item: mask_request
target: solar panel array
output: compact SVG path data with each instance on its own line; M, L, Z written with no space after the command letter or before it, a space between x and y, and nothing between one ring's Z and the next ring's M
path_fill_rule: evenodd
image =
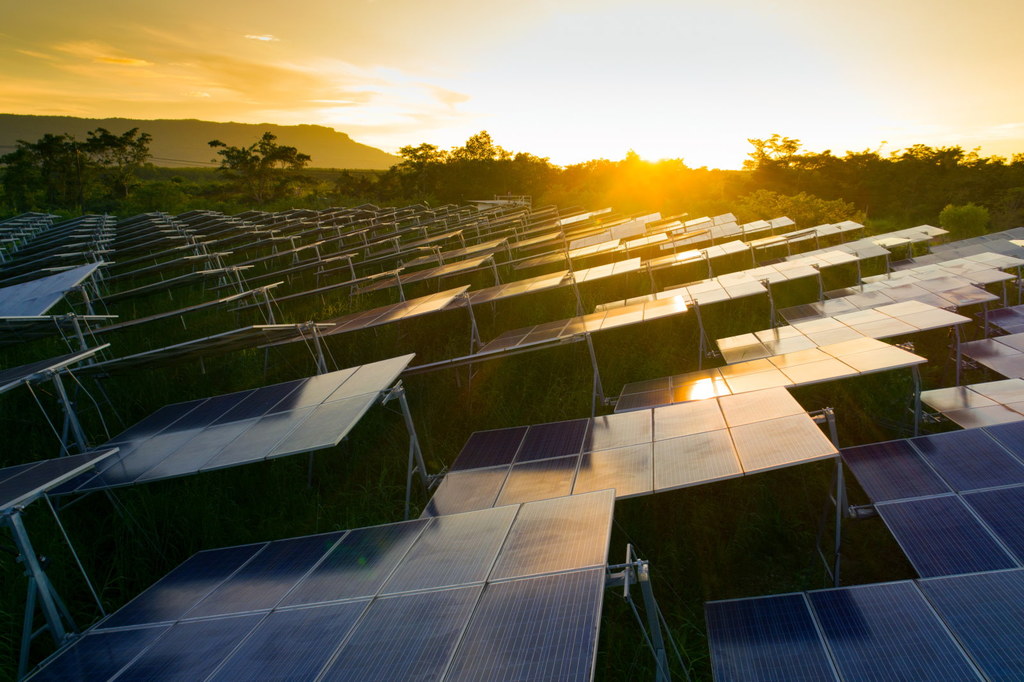
M59 494L78 493L170 478L330 447L338 443L392 384L414 356L407 355L375 363L245 391L166 406L110 440L102 447L119 447L119 454L92 474L71 481L54 491Z
M838 452L809 415L783 388L766 390L650 410L473 433L425 509L424 516L441 515L506 504L613 488L619 498L650 494L832 457Z
M921 392L921 401L955 423L965 428L987 426L1024 420L1024 379L1015 378L1004 380L980 383L963 386L927 390Z
M26 463L0 469L0 513L28 504L41 495L86 471L102 463L117 452L115 448L101 448L89 452L57 458Z
M1013 334L1024 332L1024 305L1017 305L989 311L986 316L986 323L995 326L1009 334Z
M50 374L93 356L107 346L105 345L100 347L47 359L16 367L0 370L0 394L25 383L41 380Z
M777 387L800 386L920 365L927 360L904 349L873 339L861 336L850 340L736 363L717 368L696 371L673 376L627 384L623 388L614 408L617 413ZM779 347L789 339L780 339Z
M99 268L99 264L94 263L80 266L21 283L0 288L0 317L37 317L43 315L64 298L67 292L82 284L85 280L94 275Z
M720 682L776 679L795 680L1016 680L1024 675L1024 569L1000 571L851 587L748 599L708 602L705 608L714 677Z
M514 505L456 515L199 552L76 641L38 671L32 680L103 679L287 679L590 680L593 676L614 496L609 490L586 495Z
M1024 424L1015 423L923 436L911 439L842 449L841 454L919 575L925 577L994 570L1024 566L1024 451Z
M1008 378L1024 378L1024 331L1013 334L962 343L960 349L963 355L992 370Z

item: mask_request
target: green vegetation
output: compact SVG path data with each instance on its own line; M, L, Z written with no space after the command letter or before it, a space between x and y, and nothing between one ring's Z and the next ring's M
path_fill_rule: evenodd
M990 211L984 207L970 203L960 206L949 204L940 212L939 217L940 226L948 230L954 239L964 239L979 236L985 233L990 222Z

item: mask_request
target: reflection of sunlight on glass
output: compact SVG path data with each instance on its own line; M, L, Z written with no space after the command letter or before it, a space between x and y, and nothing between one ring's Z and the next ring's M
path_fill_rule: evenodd
M681 295L675 295L671 300L674 305L674 309L678 312L684 312L687 310L687 306L686 299Z
M713 379L709 378L703 378L689 385L688 396L691 400L699 400L711 398L717 395L717 388Z

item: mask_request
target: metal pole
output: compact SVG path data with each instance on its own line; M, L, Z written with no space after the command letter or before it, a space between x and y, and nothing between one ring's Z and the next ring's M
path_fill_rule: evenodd
M954 327L954 334L956 347L955 356L956 366L955 379L956 379L955 386L961 386L961 373L962 355L961 346L960 325L956 324Z
M592 341L591 334L585 331L585 336L587 343L593 371L592 408L592 417L596 416L596 407L598 399L603 404L605 400L596 354Z
M314 344L316 354L317 370L318 374L324 374L328 373L326 361L323 351L318 328L316 323L311 321L306 324L311 331L311 334Z
M911 368L914 390L914 426L913 433L915 437L919 434L919 426L921 419L921 379L918 366L914 364ZM959 374L959 366L958 367L958 376ZM960 384L958 379L957 385ZM959 365L959 357L958 364Z
M76 413L64 387L59 372L53 372L51 377L58 394L59 399L65 414L66 423L70 426L71 430L80 452L85 452L89 450L89 446L85 435Z
M473 354L478 348L483 346L480 336L471 300L468 294L463 293L462 296L464 298L471 324L471 333L470 354Z
M407 521L410 513L412 481L414 473L418 470L425 489L428 489L426 467L422 457L422 453L411 414L409 409L402 382L398 381L383 399L385 403L394 398L398 398L409 437L409 450L406 497L404 514Z
M272 324L276 323L271 304L271 300L268 287L262 287L260 290L263 296L263 303L265 308L267 323Z
M659 620L657 615L658 611L650 581L648 561L637 561L637 577L644 600L646 614L651 632L651 638L657 666L656 681L661 682L667 682L670 678L668 668L668 661Z

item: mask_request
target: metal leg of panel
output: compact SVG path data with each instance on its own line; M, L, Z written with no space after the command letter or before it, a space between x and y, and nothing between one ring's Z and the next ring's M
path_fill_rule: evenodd
M465 303L470 321L471 328L470 355L483 346L475 316L472 303L468 295L463 293L462 297Z
M960 325L954 325L955 359L956 364L955 373L955 385L960 387L961 383L962 354L961 345Z
M18 559L24 566L29 583L22 637L18 678L22 678L27 670L29 650L32 641L36 635L48 629L57 647L62 646L77 629L68 609L58 597L43 568L40 560L32 546L20 517L21 508L14 508L4 511L5 519L10 528L19 554ZM33 631L35 612L37 606L42 610L46 625L38 631Z
M633 612L645 641L653 656L657 667L655 679L658 682L668 682L671 677L664 633L671 638L671 633L667 630L663 633L661 625L663 620L660 616L660 609L654 597L650 580L649 563L636 557L630 544L626 547L626 563L617 565L607 566L605 589L622 587L624 599ZM639 585L646 615L646 625L638 610L631 592L632 585ZM687 678L685 666L680 656L678 661ZM678 650L673 641L673 646L678 658Z
M911 367L914 394L913 398L914 404L914 416L913 435L915 436L919 435L919 426L921 422L921 376L917 365ZM958 346L957 369L957 386L959 386L959 348Z
M327 365L318 328L316 322L311 322L306 324L310 331L315 351L315 358L317 366L317 374L323 374L328 373Z
M398 381L392 388L387 391L383 400L384 404L394 399L398 399L409 436L409 445L406 494L404 513L404 519L409 520L411 505L412 484L414 476L418 471L425 490L429 490L429 479L416 432L405 394L402 382Z
M80 452L85 452L90 449L83 429L78 419L73 405L66 391L59 373L55 371L52 375L52 380L58 394L59 400L63 409L65 418L65 445L66 443L66 436L69 431L78 447Z
M593 375L592 400L592 408L591 417L596 416L596 407L598 403L604 404L605 398L597 359L590 332L587 332L585 336L592 365Z

